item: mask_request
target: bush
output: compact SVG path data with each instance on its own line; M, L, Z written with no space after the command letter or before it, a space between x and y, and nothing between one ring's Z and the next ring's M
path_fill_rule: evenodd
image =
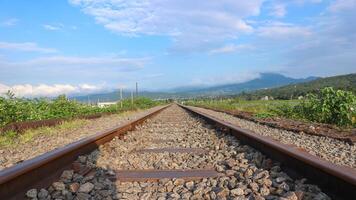
M58 97L52 100L40 99L35 99L15 98L12 93L8 92L6 97L0 97L0 127L4 126L10 123L28 121L48 119L53 119L60 118L65 119L95 114L106 113L115 113L129 110L138 109L146 109L157 105L160 103L149 99L140 97L135 99L132 105L131 100L123 100L123 108L119 105L112 105L107 107L101 108L94 106L83 104L79 102L69 100L65 95L58 96Z
M311 121L324 123L333 124L340 126L347 126L351 125L355 126L355 122L354 119L356 115L355 107L356 109L356 96L351 92L339 90L335 90L330 87L328 87L321 90L320 94L308 94L306 98L299 104L295 106L289 106L285 105L277 107L278 108L273 111L277 114L282 116L294 118L305 119Z
M268 113L264 112L262 113L258 113L253 115L254 117L263 119L266 118L270 118L275 117L275 114L271 113Z

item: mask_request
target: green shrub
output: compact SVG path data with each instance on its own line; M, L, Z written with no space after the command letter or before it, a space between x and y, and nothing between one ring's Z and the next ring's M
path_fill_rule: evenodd
M7 92L7 97L0 97L0 127L4 126L10 123L17 122L39 120L47 119L64 118L66 119L81 116L103 113L115 113L129 110L138 109L146 109L157 105L160 103L150 99L141 97L135 98L133 104L132 104L130 99L123 100L123 107L120 105L112 105L107 107L101 108L94 106L88 105L78 102L69 100L65 95L58 96L58 97L52 100L42 99L35 99L15 98L11 92Z
M260 113L254 114L254 117L260 118L264 119L262 118L269 118L277 116L276 115L272 113L268 113L262 112L264 113Z
M356 96L351 92L339 90L335 90L330 87L328 87L321 90L320 94L308 94L307 97L298 104L294 106L286 105L282 105L277 107L274 111L277 115L293 118L305 119L311 121L324 123L333 124L340 126L347 126L351 125L355 126L353 119L356 115L355 109L356 107Z

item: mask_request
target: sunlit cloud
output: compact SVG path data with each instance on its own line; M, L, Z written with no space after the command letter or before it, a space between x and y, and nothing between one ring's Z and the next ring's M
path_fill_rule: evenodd
M45 24L44 23L43 28L50 31L57 31L62 29L62 26L55 25Z
M7 27L15 26L19 21L17 18L10 18L5 20L1 22L0 21L0 26Z
M227 45L217 48L213 49L209 51L209 54L222 54L229 53L238 52L246 50L251 50L255 48L251 45L242 45L244 44L239 45L231 44L227 44Z
M52 48L47 48L41 47L37 44L32 42L19 43L1 42L0 40L0 49L15 51L35 52L46 53L53 53L57 52L57 50Z
M195 49L208 43L221 42L222 40L235 38L242 34L253 32L253 27L248 24L245 20L246 17L255 16L259 15L263 0L238 1L224 0L219 1L209 0L203 0L184 2L177 0L162 0L144 1L146 0L131 1L125 0L121 1L103 0L99 1L95 0L70 0L71 4L80 7L84 13L94 17L97 23L114 32L122 35L131 36L149 35L168 36L172 38L176 49L184 50Z
M82 84L78 85L64 84L56 84L52 85L44 84L35 85L29 84L5 85L0 83L0 95L4 95L7 91L10 91L14 93L16 97L53 97L64 94L67 95L88 93L97 92L103 89L103 85L98 85Z

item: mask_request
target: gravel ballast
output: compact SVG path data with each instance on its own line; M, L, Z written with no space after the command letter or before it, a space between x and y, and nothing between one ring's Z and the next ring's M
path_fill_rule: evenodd
M81 120L82 124L78 127L66 129L56 129L56 127L50 127L53 129L51 134L45 134L46 130L44 128L44 134L37 135L30 141L25 143L17 144L13 146L5 147L0 147L0 170L10 167L22 161L30 159L47 152L66 145L83 138L94 134L99 132L104 131L124 123L130 120L135 119L154 109L158 109L158 107L154 107L145 111L132 111L119 114L115 114L106 116L100 118L87 120Z
M116 137L111 141L101 146L90 154L81 156L73 163L72 170L64 171L60 179L47 188L39 190L33 189L28 191L26 195L30 199L155 199L251 199L260 200L269 199L294 200L307 199L325 200L330 198L314 185L307 184L306 179L294 180L284 173L277 162L273 161L251 147L242 144L234 137L223 133L189 114L180 107L173 105L126 135L120 138ZM220 173L219 177L195 180L173 179L161 179L156 182L122 182L115 179L115 170L146 170L149 169L163 169L167 170L180 169L213 169ZM169 153L146 152L139 151L145 149L178 148L200 148L205 153Z
M191 107L204 113L212 116L224 121L252 131L255 133L273 138L273 139L286 144L292 144L304 149L310 153L317 156L334 163L340 165L349 166L347 167L356 168L356 146L339 140L327 137L310 135L300 132L298 133L275 128L238 118L234 116L221 112L213 111L205 108Z

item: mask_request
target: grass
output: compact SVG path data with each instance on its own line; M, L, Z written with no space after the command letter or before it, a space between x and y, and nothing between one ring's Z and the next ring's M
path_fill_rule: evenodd
M356 127L355 119L356 117L356 97L352 92L340 90L335 90L329 86L325 88L321 89L319 93L312 94L308 94L304 99L300 100L258 100L248 101L237 98L214 100L193 100L185 102L186 104L194 106L210 108L219 110L238 111L246 111L252 113L257 118L266 118L275 116L304 121L309 122L314 122L335 125L341 128L345 128Z
M20 134L16 132L12 131L10 131L0 134L0 149L3 148L9 148L7 147L15 148L16 146L30 142L36 139L37 137L45 135L51 135L63 132L72 131L76 129L78 129L91 123L92 123L92 120L88 119L72 119L74 120L65 121L58 125L50 127L42 127L35 129L29 129ZM111 114L114 116L121 117L125 117L135 111L126 111L121 113Z
M90 120L78 119L77 119L69 121L65 121L60 124L56 126L50 127L42 127L35 129L29 129L24 132L19 134L19 133L13 131L9 131L1 134L0 137L0 148L3 147L10 147L8 146L14 147L31 141L38 136L43 135L49 135L54 134L60 132L67 131L82 127L83 126L90 123Z
M202 106L216 109L220 109L233 111L235 110L249 112L254 113L256 117L262 118L267 117L274 116L275 114L270 111L277 107L284 104L295 105L299 103L301 101L297 100L271 100L267 101L263 100L255 100L251 101L235 99L223 99L221 100L203 100L191 101L185 102L189 105L196 106Z

